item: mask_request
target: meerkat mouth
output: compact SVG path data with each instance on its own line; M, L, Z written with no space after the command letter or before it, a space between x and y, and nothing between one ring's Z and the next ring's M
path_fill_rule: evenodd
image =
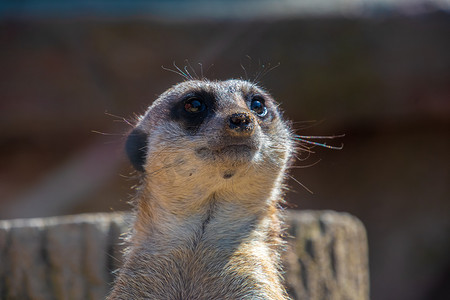
M250 152L257 149L251 149L253 148L248 145L244 144L235 144L231 145L228 145L219 150L221 153L229 153L227 152L233 153Z
M219 148L211 148L203 147L196 150L196 155L202 159L207 160L221 160L239 163L248 162L250 162L258 150L258 148L253 145L249 144L229 144L231 145L226 145Z

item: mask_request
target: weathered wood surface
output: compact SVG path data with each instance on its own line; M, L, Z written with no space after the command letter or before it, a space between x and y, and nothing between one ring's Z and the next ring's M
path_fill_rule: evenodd
M120 265L121 255L121 234L127 231L129 214L120 213L106 213L35 219L26 219L6 221L0 221L0 299L103 299L108 291L113 278L113 271ZM294 299L362 300L369 299L369 284L367 242L364 226L358 219L347 214L325 211L310 211L296 212L290 211L287 215L286 221L289 225L287 244L287 250L284 256L287 286Z
M294 238L288 239L288 250L285 256L285 266L286 270L285 277L290 294L296 299L305 299L362 300L369 299L369 279L367 238L364 226L357 218L348 214L329 211L308 211L298 212L290 211L286 220L289 225L289 234Z

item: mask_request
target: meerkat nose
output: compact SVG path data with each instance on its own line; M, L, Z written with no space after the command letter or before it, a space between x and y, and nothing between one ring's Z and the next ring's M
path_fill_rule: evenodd
M254 130L254 120L252 115L247 113L234 113L228 117L228 127L227 129L231 132L235 134L242 135L251 135Z

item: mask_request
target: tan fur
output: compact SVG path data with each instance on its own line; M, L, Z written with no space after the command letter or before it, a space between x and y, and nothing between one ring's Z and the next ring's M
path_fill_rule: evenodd
M137 128L148 134L147 154L142 181L136 200L136 216L133 229L128 240L129 246L125 256L125 262L119 273L108 299L287 299L280 273L281 223L278 209L283 177L292 151L291 131L282 119L272 98L265 92L250 82L235 80L215 82L201 80L184 82L170 89L155 102L137 124ZM217 151L210 158L197 155L203 151L208 154L222 143L223 136L232 136L226 122L229 115L237 112L251 114L250 120L255 123L255 129L250 138L254 141L258 148L250 159L245 152L238 152L236 161L229 155L216 155ZM171 119L170 109L190 92L202 90L214 95L217 106L211 116L193 133L187 133L179 121ZM248 99L242 95L257 93L266 99L266 105L271 114L269 118L258 118L249 108ZM228 171L234 175L230 178L223 177Z

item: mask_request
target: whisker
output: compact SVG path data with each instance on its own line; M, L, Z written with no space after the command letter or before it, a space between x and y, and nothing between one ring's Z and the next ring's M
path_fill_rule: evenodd
M185 65L185 69L187 72L187 67L189 67L193 73L194 74L194 78L198 80L199 79L199 75L198 77L197 73L187 58L185 61L187 65L186 67ZM193 79L192 77L191 75L191 79Z
M248 77L247 71L245 67L242 63L242 60L240 63L240 66L244 72L245 76L245 80L246 80L250 79Z
M297 130L303 130L315 127L323 123L325 121L323 120L318 121L316 120L304 120L306 121L301 121L293 122L293 124ZM298 127L296 125L298 124L305 124Z
M295 154L294 155L295 158L299 161L304 161L308 159L310 157L311 153L309 152L307 152L307 154L305 158L301 158Z
M200 62L198 63L200 67L201 79L203 80L204 79L203 64Z
M340 134L342 135L323 136L309 136L297 135L293 135L297 138L304 139L334 139L338 138L345 137L345 134Z
M189 78L188 74L187 74L180 69L176 64L174 60L173 62L173 66L182 74L184 74L185 78L188 79L189 79Z
M321 143L307 140L300 138L296 138L301 142L306 143L323 147L336 150L341 150L343 149L343 145L341 142L341 146L334 146L328 145L325 143Z
M188 75L181 70L176 64L174 60L173 65L176 69L177 70L175 70L168 68L167 68L162 65L161 67L162 69L179 75L185 79L185 80L189 80L190 79Z
M295 178L292 175L288 174L289 177L301 186L311 194L315 194L312 191L299 181Z
M299 152L307 152L311 154L313 154L316 152L311 150L313 146L309 146L309 147L306 145L298 145L294 148Z
M303 166L293 166L289 168L293 169L299 169L308 168L313 166L317 164L322 160L320 159L315 162L311 164Z
M193 80L194 79L192 75L190 73L188 69L188 66L185 65L184 68L185 73L188 74L190 80Z
M105 112L106 115L116 118L122 121L132 127L134 127L134 124L133 124L124 117L123 117L116 115L113 114L108 112Z
M126 134L112 133L108 133L102 132L95 130L91 130L92 133L98 134L106 136L122 136L122 137L126 136Z

